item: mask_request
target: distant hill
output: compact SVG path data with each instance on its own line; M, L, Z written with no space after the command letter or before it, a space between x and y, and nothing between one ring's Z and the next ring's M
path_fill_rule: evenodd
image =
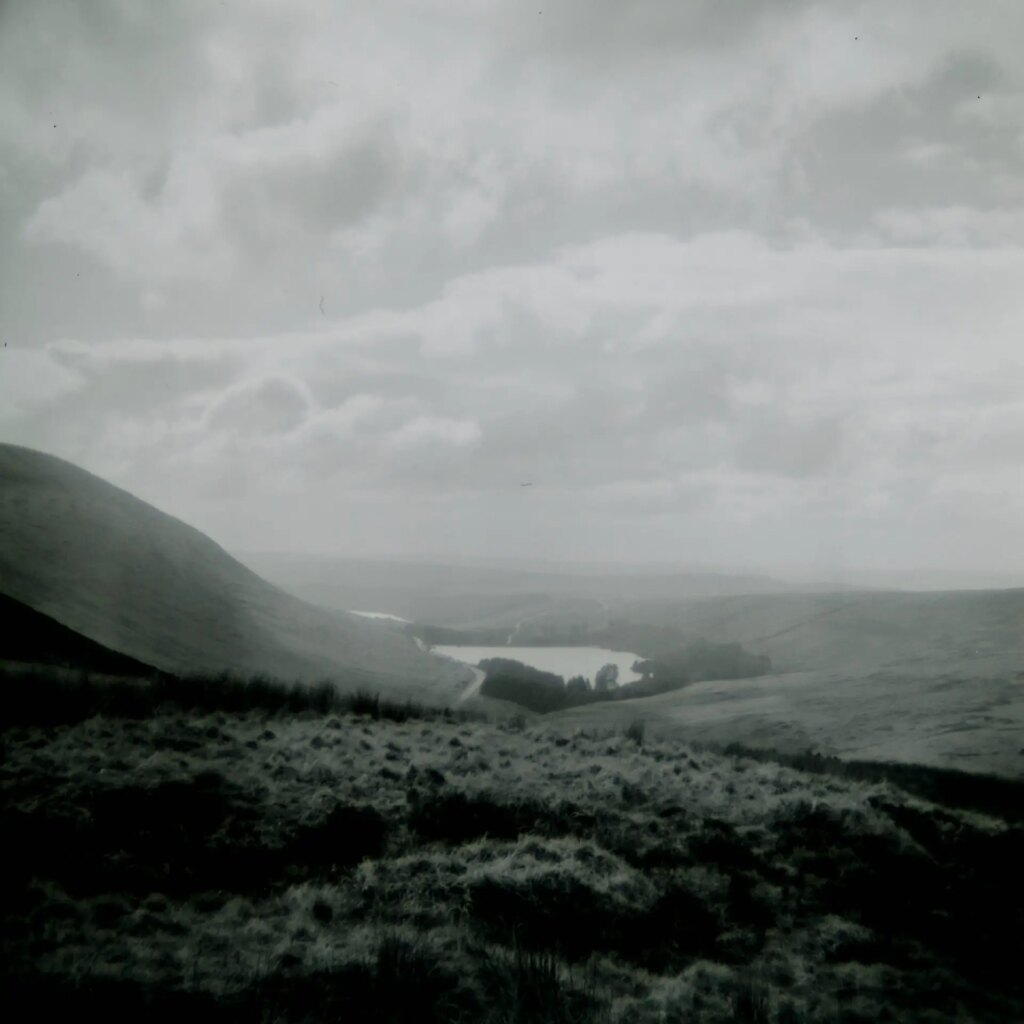
M0 587L12 598L105 647L169 672L222 671L304 680L332 678L345 688L371 687L389 695L447 702L457 697L465 669L422 651L410 638L369 619L316 607L261 579L202 533L65 460L21 447L0 444Z
M0 622L4 623L0 635L0 662L9 662L66 667L110 675L148 677L158 672L154 667L108 648L72 630L53 619L6 595L0 593Z
M533 563L515 564L368 559L276 553L244 553L239 556L258 572L301 597L338 609L364 608L390 612L421 623L454 627L490 627L513 626L524 617L553 612L575 613L594 626L605 625L609 608L634 600L678 600L701 597L806 592L844 588L810 584L796 584L761 575L669 570L656 573L649 568Z
M638 719L660 734L702 742L737 743L756 748L798 752L811 748L846 758L916 763L1024 778L1024 590L923 593L868 592L814 595L752 595L678 602L636 602L621 613L632 621L669 625L712 642L738 642L751 652L770 656L775 673L755 679L697 683L674 692L642 700L591 705L549 715L546 720L567 729L616 729Z
M1007 670L1024 667L1024 589L1009 590L928 592L857 591L820 594L737 595L671 602L654 600L633 602L619 613L628 621L678 628L688 635L716 642L738 642L754 652L769 655L777 671L887 669L897 668L928 674L958 669L967 674L990 674L993 667Z

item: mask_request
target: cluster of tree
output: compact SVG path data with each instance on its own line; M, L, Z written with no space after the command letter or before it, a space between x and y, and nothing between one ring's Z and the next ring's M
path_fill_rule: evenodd
M632 668L642 676L641 680L627 685L631 696L646 696L676 689L693 682L756 677L769 673L772 667L770 657L745 651L739 643L714 644L698 639L674 651L666 652L656 658L638 661Z
M480 691L483 695L513 702L536 712L545 713L561 709L567 706L567 685L561 676L540 670L511 659L501 658L490 658L479 661L479 667L485 671L485 678ZM589 691L590 685L583 681Z
M486 674L480 691L483 695L510 701L542 714L592 702L632 699L668 692L701 680L746 678L763 675L772 670L769 657L744 651L740 644L712 644L699 640L655 659L638 660L632 668L642 676L640 680L618 686L618 668L613 664L606 665L596 673L593 687L582 675L565 680L556 674L539 670L507 658L484 659L478 665Z

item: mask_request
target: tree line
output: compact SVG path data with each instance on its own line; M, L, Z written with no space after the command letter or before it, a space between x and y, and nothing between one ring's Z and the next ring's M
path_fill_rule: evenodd
M638 680L618 685L618 668L612 663L596 672L593 684L581 674L565 680L562 676L534 668L510 658L488 658L478 662L486 677L479 691L486 696L513 702L541 714L596 702L634 699L671 691L699 681L756 677L771 672L771 660L766 656L745 651L740 644L713 644L703 640L696 640L676 650L663 653L656 658L637 660L632 669L642 677Z

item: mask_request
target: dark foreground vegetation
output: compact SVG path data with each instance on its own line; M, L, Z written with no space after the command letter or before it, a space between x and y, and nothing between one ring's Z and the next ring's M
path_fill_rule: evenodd
M159 674L155 668L129 656L106 647L70 629L54 619L7 595L0 593L0 662L28 662L124 676L148 677Z
M739 744L730 744L721 749L724 753L758 761L783 765L803 772L871 783L887 783L923 799L949 807L975 811L1015 823L1024 822L1024 780L910 763L846 760L810 751L800 754L790 754L755 749Z
M71 724L96 715L118 718L144 719L159 713L187 712L192 713L225 712L237 715L250 712L273 716L344 714L348 713L399 722L409 719L476 720L483 717L478 713L386 699L364 690L344 691L328 680L316 684L286 683L267 677L243 678L228 674L177 676L158 672L149 677L107 676L85 671L58 671L37 665L0 666L0 731L17 725L54 726Z
M636 661L635 668L642 679L620 685L602 685L600 677L591 682L577 676L567 682L563 677L528 666L511 658L489 658L478 663L486 675L480 691L483 695L516 703L540 714L598 702L630 700L669 692L699 681L748 678L764 675L771 671L771 659L746 651L738 644L711 644L701 639L675 649L667 650L657 657Z
M847 775L825 758L797 767L651 740L636 726L623 735L562 735L520 722L496 726L410 705L221 679L150 685L52 676L8 673L3 684L2 826L8 862L2 877L3 985L7 1020L100 1016L103 1021L392 1022L687 1022L797 1024L972 1021L1002 1023L1024 1019L1022 867L1024 832L999 811L1006 792L992 799L987 816L950 807L914 795L883 779ZM33 684L53 702L71 693L75 712L59 715L19 692ZM983 780L966 806L985 804Z

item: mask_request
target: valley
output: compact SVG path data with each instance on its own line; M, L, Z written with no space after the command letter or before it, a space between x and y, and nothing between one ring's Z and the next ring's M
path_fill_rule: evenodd
M1019 974L1024 908L1019 876L1024 790L1024 590L916 592L795 589L766 581L640 577L434 566L413 571L364 567L343 579L321 569L323 593L344 594L345 607L321 607L284 575L264 579L199 532L64 462L9 446L0 449L0 606L9 627L0 644L0 791L11 866L3 877L4 990L16 1014L96 1013L110 1022L376 1020L500 1024L653 1024L676 1018L719 1024L859 1024L900 1020L1004 1022L1024 1013ZM531 709L515 673L544 677L547 697Z

